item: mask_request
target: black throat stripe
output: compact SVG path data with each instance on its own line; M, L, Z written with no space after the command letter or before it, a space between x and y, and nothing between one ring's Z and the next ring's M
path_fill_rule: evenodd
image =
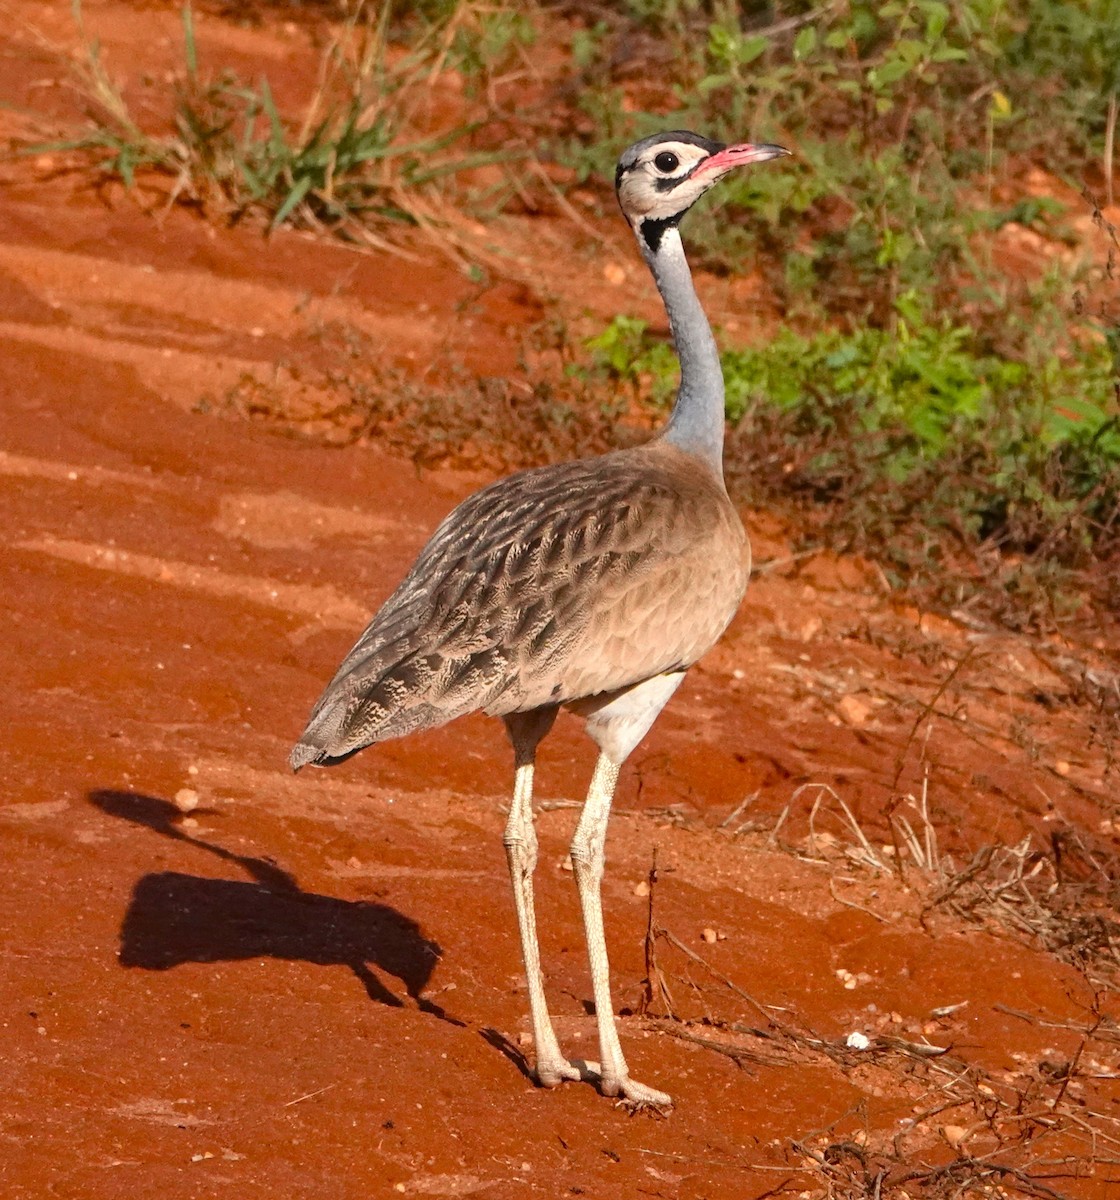
M645 218L640 225L640 234L652 253L657 253L664 234L667 229L676 227L684 213L680 213L664 218Z

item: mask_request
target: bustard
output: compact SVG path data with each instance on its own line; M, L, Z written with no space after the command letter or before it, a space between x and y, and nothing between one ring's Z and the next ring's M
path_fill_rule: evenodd
M461 503L439 526L406 577L370 623L316 704L290 760L293 769L340 760L369 744L436 726L478 709L504 720L515 754L514 792L504 837L526 972L539 1083L551 1087L582 1074L561 1052L547 1009L536 934L532 880L538 852L531 805L535 751L563 706L582 716L600 753L570 848L585 928L600 1043L599 1085L603 1094L641 1105L668 1106L669 1095L631 1079L613 1018L600 894L606 827L619 770L695 662L718 640L738 608L749 574L749 543L723 483L724 386L716 344L693 286L677 225L693 203L731 169L789 153L775 145L723 145L685 130L646 137L623 151L616 170L617 197L663 298L682 368L679 392L665 430L648 444L587 459L523 471L488 486Z

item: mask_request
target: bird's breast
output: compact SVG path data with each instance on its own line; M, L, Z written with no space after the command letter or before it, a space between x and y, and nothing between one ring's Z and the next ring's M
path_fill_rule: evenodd
M749 575L749 545L740 520L722 488L688 478L686 485L666 491L643 515L644 547L631 540L616 562L604 570L601 558L596 585L588 587L577 572L556 577L544 590L552 593L544 609L565 614L563 625L553 626L556 640L521 674L519 708L597 695L664 673L689 667L713 646L737 612Z

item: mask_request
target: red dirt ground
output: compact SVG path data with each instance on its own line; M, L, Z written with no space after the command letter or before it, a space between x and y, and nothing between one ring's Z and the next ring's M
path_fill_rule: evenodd
M301 402L300 363L330 358L323 327L353 328L394 364L450 354L488 375L515 369L518 332L541 315L540 301L507 284L481 294L450 266L362 255L296 235L215 229L176 209L154 218L28 161L7 165L0 215L0 479L6 535L0 554L5 651L0 975L0 1182L10 1198L467 1196L730 1197L861 1195L882 1174L883 1195L949 1195L969 1171L1005 1193L1107 1198L1120 1183L1115 1001L1107 959L1120 836L1108 730L1075 683L1110 681L1116 646L1025 638L920 614L887 592L872 566L823 556L792 562L776 521L746 513L764 570L727 638L695 671L623 775L610 837L605 900L622 1034L636 1076L674 1093L671 1116L629 1115L585 1085L538 1091L525 1073L526 1001L500 837L512 766L500 725L480 717L370 751L332 771L290 776L285 756L325 678L443 514L480 480L450 471L423 472L370 446L336 449L265 423L219 419L193 410L253 377ZM594 749L569 719L545 746L539 770L542 950L561 1041L577 1056L595 1057L589 986L566 847ZM898 856L884 813L924 783L937 846L961 866L982 846L1032 843L1020 861L1029 880L992 900L1008 862L957 883L964 905L931 904L955 872L875 870ZM48 110L65 70L22 22L64 38L63 6L18 3L0 39L4 97L20 112ZM155 55L174 16L116 5L86 7L112 50ZM658 953L678 1021L636 1015L646 973L647 875L656 848ZM297 32L235 29L207 19L202 32L260 62ZM648 310L651 287L631 265L603 304ZM562 229L511 225L510 244L558 245ZM585 303L575 269L558 302L577 320ZM863 1052L843 1048L853 1031L882 1039ZM927 1043L949 1051L928 1061L912 1048ZM1039 933L1039 911L1067 920ZM863 850L841 802L870 839Z

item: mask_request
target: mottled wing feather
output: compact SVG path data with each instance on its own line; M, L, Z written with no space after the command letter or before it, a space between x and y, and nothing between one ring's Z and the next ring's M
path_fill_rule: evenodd
M442 522L407 576L359 638L317 704L292 759L294 764L344 756L367 744L437 725L479 708L501 715L619 689L664 671L688 666L715 641L736 609L745 581L742 530L721 486L679 451L657 445L520 473L497 482L465 500Z

